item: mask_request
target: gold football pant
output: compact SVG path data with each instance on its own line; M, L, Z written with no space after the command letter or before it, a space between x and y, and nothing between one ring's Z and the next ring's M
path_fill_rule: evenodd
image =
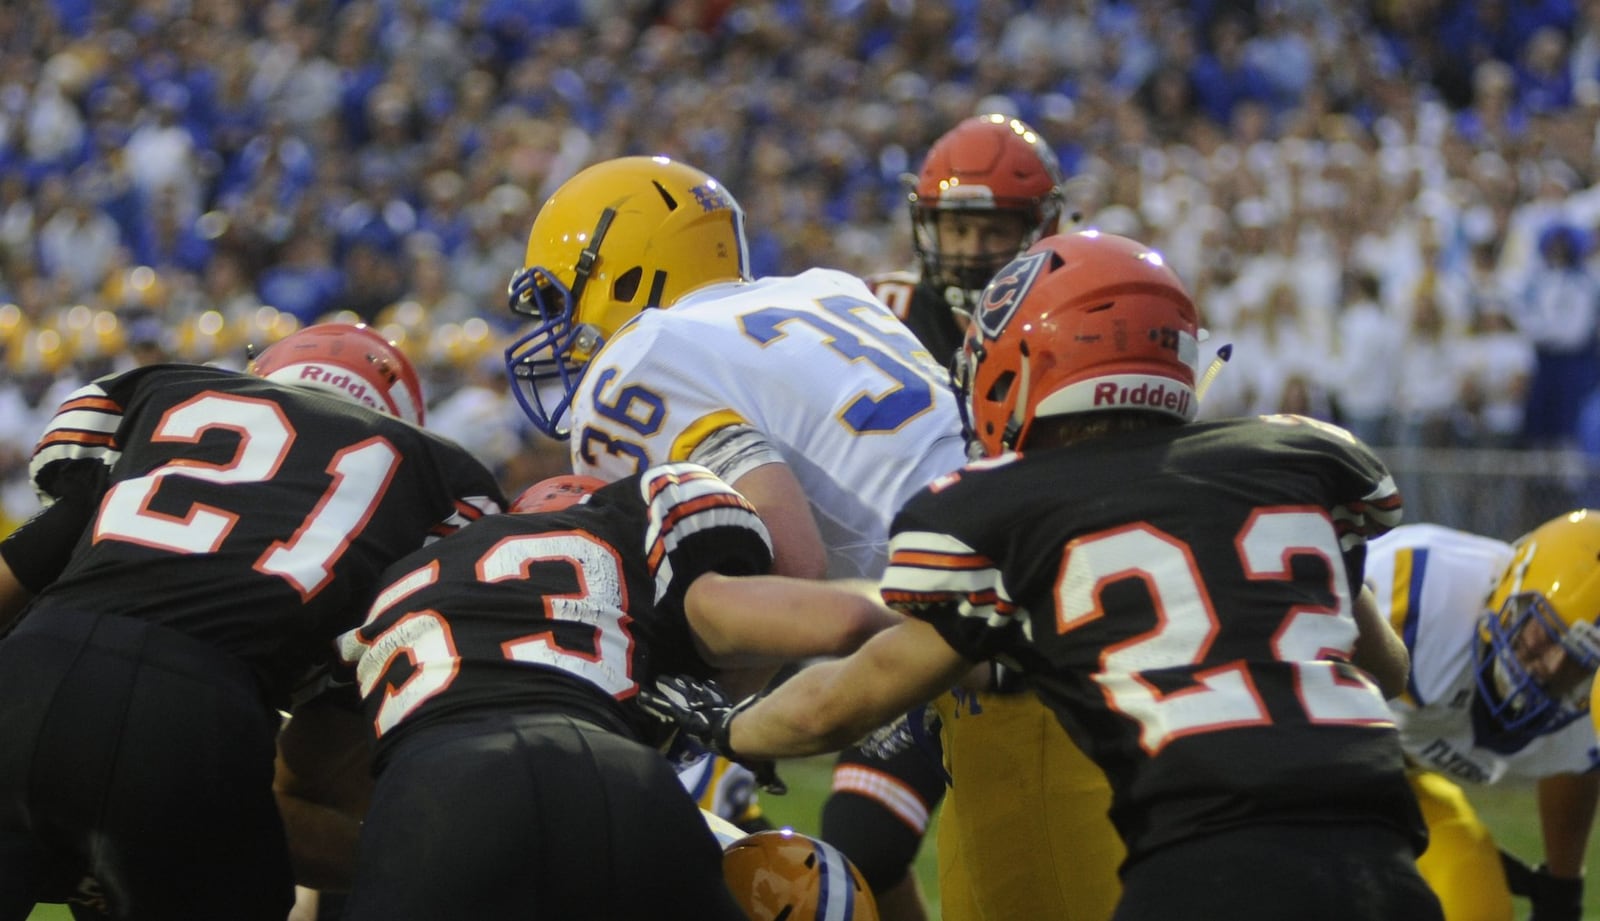
M1479 819L1460 787L1437 772L1411 769L1409 778L1428 828L1429 842L1426 852L1417 860L1419 870L1442 904L1446 921L1512 921L1513 907L1497 847L1488 829Z
M1103 773L1074 745L1051 711L1032 694L992 695L945 695L937 700L946 764L952 779L939 820L937 843L943 921L1005 921L1048 918L1054 921L1104 921L1111 915L1121 891L1117 869L1126 852L1107 815L1111 794Z

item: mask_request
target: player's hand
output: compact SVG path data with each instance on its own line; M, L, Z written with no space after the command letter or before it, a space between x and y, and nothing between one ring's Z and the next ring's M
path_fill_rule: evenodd
M1529 898L1532 910L1528 921L1579 921L1583 916L1584 878L1562 878L1551 875L1546 866L1532 867L1513 855L1501 849L1502 866L1505 870L1508 886L1512 894Z
M719 755L749 768L764 791L780 795L787 792L787 787L777 775L775 762L769 759L756 760L743 758L733 750L729 737L732 719L755 702L755 695L734 704L715 681L702 681L682 676L662 676L657 679L653 688L641 687L637 696L640 706L660 720L677 726L678 730L692 737Z
M902 715L893 721L868 734L855 744L856 749L867 756L881 760L886 760L923 742L928 737L938 732L939 718L931 706L924 706Z

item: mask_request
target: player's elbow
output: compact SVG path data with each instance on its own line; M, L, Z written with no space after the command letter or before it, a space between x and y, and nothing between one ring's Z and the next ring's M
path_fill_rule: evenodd
M899 622L903 616L872 598L862 597L847 610L842 612L834 646L828 653L834 656L845 656L854 652L874 636Z

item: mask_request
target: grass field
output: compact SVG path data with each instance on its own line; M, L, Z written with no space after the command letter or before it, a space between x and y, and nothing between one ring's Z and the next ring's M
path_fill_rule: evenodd
M1542 851L1538 836L1535 801L1531 788L1504 785L1471 790L1470 796L1480 815L1493 831L1502 846L1535 863ZM762 801L766 812L778 825L786 825L807 833L815 833L822 800L828 788L831 757L785 762L780 771L791 791L783 797L765 796ZM917 869L925 892L936 909L938 892L931 839L918 856ZM1587 888L1585 921L1600 921L1600 882L1591 882ZM70 921L70 916L61 906L38 907L29 917L29 921ZM1592 836L1589 857L1589 874L1592 880L1600 873L1600 836ZM1526 917L1526 904L1518 906L1517 918Z

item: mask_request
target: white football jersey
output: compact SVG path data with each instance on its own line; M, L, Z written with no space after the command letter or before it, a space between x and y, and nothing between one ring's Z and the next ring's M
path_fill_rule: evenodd
M877 577L885 566L889 521L906 499L929 481L962 465L966 460L958 413L946 370L933 363L916 339L856 276L817 268L798 275L715 285L691 293L666 309L644 311L609 340L587 369L573 401L571 446L574 471L612 480L669 460L686 460L714 431L742 422L762 433L791 468L808 497L829 554L829 577ZM759 464L701 460L731 483Z
M1500 575L1514 554L1510 543L1430 524L1405 525L1369 542L1365 579L1373 588L1379 607L1403 638L1412 658L1406 693L1390 703L1401 731L1402 746L1410 760L1462 783L1493 783L1509 776L1529 780L1565 772L1581 772L1600 767L1600 752L1589 720L1578 720L1513 752L1494 751L1479 742L1470 709L1475 694L1474 649L1480 642L1477 626Z

